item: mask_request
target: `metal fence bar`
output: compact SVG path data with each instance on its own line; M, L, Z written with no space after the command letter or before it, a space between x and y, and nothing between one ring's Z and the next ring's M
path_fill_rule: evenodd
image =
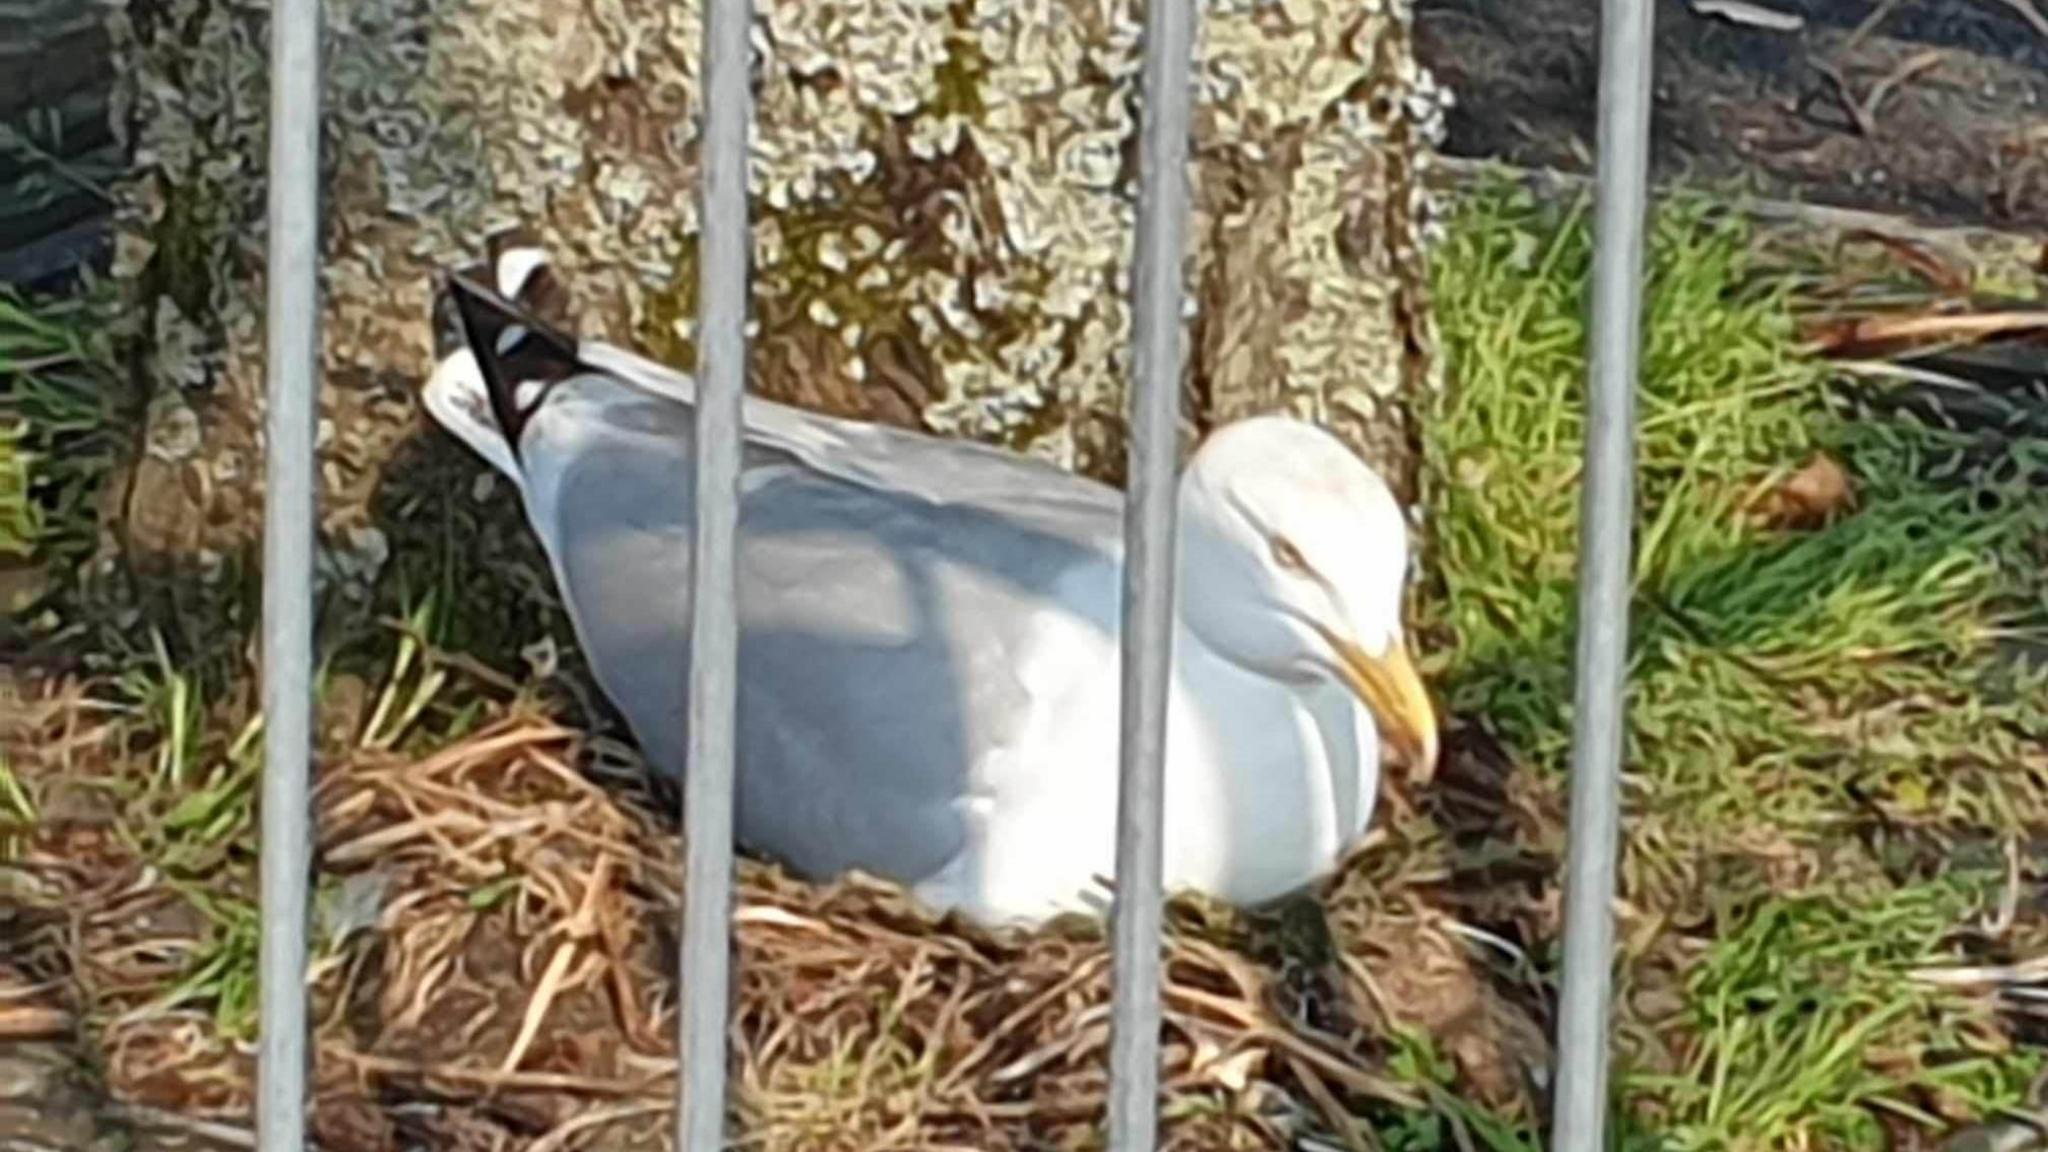
M1619 774L1623 754L1630 581L1634 399L1639 361L1651 98L1653 10L1651 0L1603 0L1599 89L1595 250L1580 558L1575 701L1565 912L1565 949L1557 1044L1559 1060L1551 1146L1559 1152L1595 1152L1604 1147L1608 1099L1608 1028L1619 817Z
M1140 183L1132 274L1133 363L1121 642L1120 780L1113 922L1113 1012L1110 1039L1111 1088L1107 1132L1111 1152L1151 1152L1156 1143L1161 980L1162 776L1172 658L1173 598L1177 561L1176 489L1177 421L1182 363L1182 268L1189 195L1186 166L1190 125L1190 75L1196 4L1186 0L1148 0L1143 42Z
M260 822L259 1052L256 1115L258 1147L267 1152L299 1152L306 1147L307 1007L305 984L311 836L308 789L312 700L315 435L319 373L319 236L320 10L318 0L276 0L271 12L266 345L266 492L264 518L262 642L265 757Z
M737 688L736 551L742 398L746 378L749 233L748 203L749 37L752 14L750 0L706 0L703 40L703 121L698 396L695 430L695 517L687 765L683 794L686 861L683 936L680 959L678 1152L716 1152L723 1144L734 794Z

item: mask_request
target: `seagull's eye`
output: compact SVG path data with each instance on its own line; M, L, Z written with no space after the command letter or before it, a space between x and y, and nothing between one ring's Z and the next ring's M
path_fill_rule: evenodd
M1299 550L1290 541L1283 537L1275 536L1270 539L1270 546L1274 562L1284 570L1297 573L1306 571L1307 565Z

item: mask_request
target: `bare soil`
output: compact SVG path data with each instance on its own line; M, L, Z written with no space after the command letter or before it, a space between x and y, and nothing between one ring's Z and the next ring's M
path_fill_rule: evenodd
M1705 0L1656 2L1652 165L1655 179L1731 186L1761 195L1954 223L2048 232L2048 20L2035 0L1758 0L1737 5ZM1417 52L1455 96L1446 150L1453 155L1585 173L1593 169L1599 6L1590 0L1419 0ZM1788 32L1744 21L1755 10L1799 18L1800 28Z

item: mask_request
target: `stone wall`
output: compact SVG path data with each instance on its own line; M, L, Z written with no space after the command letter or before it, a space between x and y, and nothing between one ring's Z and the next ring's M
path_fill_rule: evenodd
M757 5L755 388L806 405L999 441L1111 479L1119 474L1139 56L1136 4L1095 0L770 0ZM433 269L472 258L489 230L517 223L547 239L591 330L685 365L693 362L698 6L645 0L327 0L324 506L330 534L356 523L393 436L413 425L412 395L429 367L428 288ZM1251 410L1285 407L1330 423L1404 486L1412 484L1412 429L1403 400L1435 379L1422 246L1432 218L1422 179L1446 101L1414 61L1407 0L1210 0L1200 46L1190 430ZM114 19L115 43L130 77L139 173L124 189L116 273L132 287L138 364L155 389L145 499L170 502L146 518L155 547L218 550L252 538L260 403L266 10L264 0L132 0Z

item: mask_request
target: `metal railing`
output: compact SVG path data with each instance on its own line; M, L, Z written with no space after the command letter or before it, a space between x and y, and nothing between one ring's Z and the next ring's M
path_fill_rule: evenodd
M318 0L274 0L271 39L263 680L265 755L261 833L261 995L256 1137L264 1152L297 1152L305 1147L308 1045L305 976L311 833L309 808L316 393L319 376L318 177L320 104ZM1603 0L1596 225L1562 997L1552 1147L1570 1152L1603 1148L1607 1107L1607 1043L1628 607L1634 386L1638 362L1649 127L1651 0ZM1140 185L1132 293L1134 367L1122 627L1122 707L1108 1131L1114 1152L1148 1152L1156 1145L1161 976L1161 780L1171 656L1177 407L1183 353L1181 310L1195 4L1187 0L1147 0L1143 46ZM699 362L688 769L684 790L685 896L680 966L678 1152L709 1152L724 1145L737 643L735 550L748 272L749 0L705 0Z
M683 794L685 853L684 913L680 961L678 1151L723 1148L736 718L737 690L736 549L742 396L746 377L749 234L747 192L751 0L706 0L703 40L702 233L700 250L699 387L696 417L696 501L692 583L691 669L688 685L688 746Z
M276 0L272 10L267 262L265 488L262 591L264 762L260 817L259 1054L256 1117L261 1150L305 1148L305 1084L308 1053L306 977L311 840L309 794L311 745L317 388L320 373L319 242L320 0Z
M1650 134L1653 0L1603 0L1596 153L1595 244L1578 583L1577 643L1567 845L1563 987L1558 1009L1557 1056L1551 1146L1561 1152L1604 1148L1608 1105L1608 1028L1619 825L1619 774L1623 754L1633 492L1634 398L1641 340L1642 274Z

